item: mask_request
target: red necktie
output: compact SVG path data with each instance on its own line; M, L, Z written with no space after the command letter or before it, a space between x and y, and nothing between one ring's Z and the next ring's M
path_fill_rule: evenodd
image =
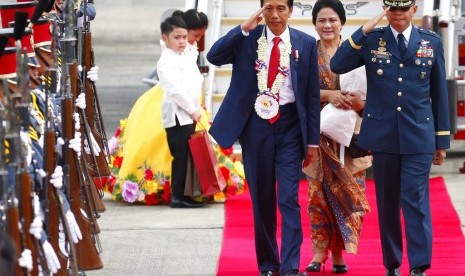
M280 58L280 51L279 46L278 46L281 41L281 37L276 37L272 39L274 44L271 52L270 59L268 69L268 74L267 87L271 89L271 88L278 73L279 62ZM267 120L272 124L275 123L278 119L280 115L278 109L278 113L273 117ZM279 105L279 92L276 96Z

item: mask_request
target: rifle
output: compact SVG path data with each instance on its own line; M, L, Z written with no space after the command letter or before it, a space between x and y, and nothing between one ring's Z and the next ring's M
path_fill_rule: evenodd
M61 88L63 100L61 105L62 111L62 135L65 142L62 149L64 163L63 167L64 179L69 188L70 206L82 233L82 240L76 244L76 255L78 264L78 268L84 270L99 269L103 267L102 262L92 239L96 237L96 234L92 235L91 223L94 219L93 215L85 218L81 212L81 195L89 203L89 197L82 178L86 172L79 157L73 149L69 148L69 141L74 138L73 123L73 98L70 91L71 83L70 69L71 65L76 66L74 52L76 39L73 36L74 30L73 1L67 1L63 10L64 22L64 36L61 40L64 53L62 60L62 71Z
M7 91L4 95L4 100L7 107L6 117L7 127L4 138L9 148L7 155L8 165L5 166L7 173L2 173L3 183L6 187L6 210L5 214L6 218L6 232L8 233L12 240L16 250L15 259L15 275L23 274L24 275L28 275L27 269L19 267L18 259L23 251L26 247L26 238L24 234L24 224L22 219L20 219L20 214L16 194L17 171L16 171L18 164L18 154L20 142L19 129L17 122L17 115L14 109L14 105L8 93L8 89L6 83L6 79L3 82L3 87L4 91Z
M82 209L86 210L92 226L93 233L98 233L101 232L95 219L101 217L97 211L97 206L96 199L94 191L96 191L95 186L92 182L88 173L84 173L82 176L81 181L84 185L84 189L85 201L81 203L83 203ZM74 101L77 98L78 77L77 63L73 63L69 65L69 72L70 80L71 94ZM90 137L89 135L90 129L84 118L84 132L85 137ZM78 111L81 118L85 117L84 112L81 108L76 108ZM85 171L89 167L84 165L80 170ZM81 133L81 137L83 137L82 132L82 127L78 128ZM93 155L92 145L90 146L91 150L91 155ZM83 148L84 142L83 140L80 148ZM82 126L82 120L80 125ZM87 163L85 160L83 163ZM90 141L90 138L87 139Z
M56 139L53 118L50 110L49 109L49 97L56 92L57 76L57 68L47 68L44 76L45 84L45 93L46 97L45 101L46 105L44 139L44 170L46 171L47 175L45 182L45 187L43 188L45 201L45 219L47 227L47 231L50 242L57 255L61 267L56 274L59 276L68 276L67 266L68 262L68 257L61 252L59 245L59 218L61 218L65 232L66 238L70 246L70 263L74 275L77 275L77 266L75 248L73 242L70 238L68 222L67 221L59 194L55 188L50 182L51 176L54 170L56 162L55 147L55 143Z
M90 150L90 154L84 153L84 159L93 182L99 182L99 188L97 189L95 185L91 185L91 190L95 204L95 210L102 212L106 210L102 199L104 195L103 189L104 183L102 183L104 175L109 177L110 173L105 151L96 156L92 144L91 136L92 135L101 148L107 142L103 142L101 135L96 128L95 123L96 122L93 109L99 104L94 102L96 94L94 92L91 85L92 81L86 78L88 70L87 64L84 64L81 74L79 88L80 86L80 93L84 93L86 96L86 106L85 110L79 110L80 116L82 119L82 125L84 128L84 133ZM77 49L78 53L78 64L82 64L82 51L83 53L82 41L83 32L82 27L78 27L78 45ZM97 212L97 218L100 216ZM89 118L91 121L89 124Z
M109 170L108 164L110 161L110 153L102 116L96 85L93 81L84 78L86 81L86 91L90 91L93 97L86 103L89 104L96 109L89 112L94 112L95 116L91 116L91 113L88 114L89 118L94 118L95 126L95 131L99 134L99 138L101 138L101 141L97 140L103 147L105 155L107 158L106 168L105 166L102 167L108 169L108 172L104 170L104 175L108 176L111 174ZM87 0L84 0L84 40L83 48L82 50L84 54L84 60L85 76L88 72L95 64L94 54L92 46L92 34L90 31L90 21L87 15Z
M76 250L78 266L81 270L99 269L104 266L101 261L96 248L92 239L92 231L93 214L85 218L81 212L81 195L83 195L86 201L89 202L89 195L82 179L83 171L82 162L73 149L69 149L69 142L74 136L73 125L73 98L69 92L65 92L62 102L62 112L63 134L63 138L65 142L63 150L63 154L65 159L64 173L69 184L70 201L71 209L75 216L78 224L82 233L82 240L76 244ZM69 91L70 76L68 72L64 77L68 87L61 91Z

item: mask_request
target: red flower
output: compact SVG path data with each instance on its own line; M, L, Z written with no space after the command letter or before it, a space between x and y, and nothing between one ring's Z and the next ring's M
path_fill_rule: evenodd
M115 137L119 137L119 136L121 132L121 126L119 127L118 128L115 133L114 136Z
M146 169L145 172L145 179L148 180L153 180L154 178L153 172L149 169Z
M116 183L116 178L112 175L110 175L108 180L106 184L109 192L112 193L113 191L114 186Z
M113 166L118 167L116 168L121 168L122 163L123 161L123 157L121 156L116 156L113 162Z
M168 204L170 203L171 195L170 182L168 181L166 181L164 185L163 191L162 198L163 201Z
M226 194L229 195L236 195L237 191L237 189L236 185L228 185L226 189Z
M228 168L224 167L220 167L220 170L224 177L227 182L230 178L230 170Z
M223 153L224 154L227 156L231 155L233 152L233 147L230 147L226 149L220 146L219 147L220 149Z
M109 177L105 176L101 176L103 177L94 177L93 179L94 185L95 185L97 189L103 189L103 188L109 180Z
M155 205L159 203L159 201L157 197L157 194L156 193L153 193L145 195L145 200L147 205L150 206Z

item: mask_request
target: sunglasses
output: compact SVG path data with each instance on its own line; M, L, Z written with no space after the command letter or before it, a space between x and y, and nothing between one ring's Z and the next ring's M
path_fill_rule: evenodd
M393 7L391 6L389 10L389 11L393 12L400 11L405 12L409 10L410 10L411 7Z

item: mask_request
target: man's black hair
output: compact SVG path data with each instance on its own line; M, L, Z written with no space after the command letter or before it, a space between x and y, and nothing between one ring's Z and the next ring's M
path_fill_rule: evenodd
M287 3L288 7L291 8L293 7L293 2L295 1L291 0L288 0ZM260 0L261 6L262 8L264 4L264 2L266 0Z
M176 16L173 16L169 17L162 22L160 27L161 29L161 33L165 35L167 35L173 31L174 29L179 28L187 29L186 23L184 21L181 17Z

